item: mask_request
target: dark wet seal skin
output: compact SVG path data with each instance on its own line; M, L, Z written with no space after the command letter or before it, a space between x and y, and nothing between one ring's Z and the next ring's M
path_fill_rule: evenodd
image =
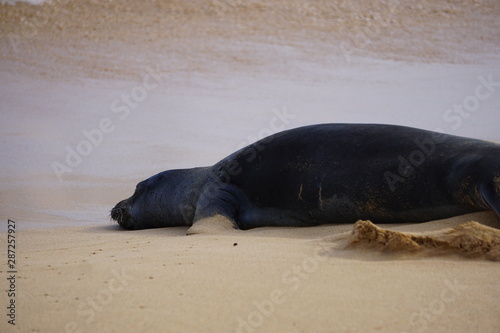
M500 144L400 126L375 124L322 124L298 128L278 133L239 150L210 167L164 171L139 183L131 197L120 202L111 210L111 217L126 229L137 229L191 225L205 218L220 215L230 220L235 228L246 229L265 226L309 226L333 223L353 223L359 220L370 220L377 223L421 222L450 217L478 211L491 210L500 215Z

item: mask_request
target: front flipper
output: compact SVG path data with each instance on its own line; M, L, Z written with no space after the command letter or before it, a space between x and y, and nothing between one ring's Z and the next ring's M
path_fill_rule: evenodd
M207 190L201 194L198 200L192 226L187 230L187 235L200 234L217 234L234 230L239 228L236 221L241 207L242 193L240 189L233 185L226 185L219 188Z

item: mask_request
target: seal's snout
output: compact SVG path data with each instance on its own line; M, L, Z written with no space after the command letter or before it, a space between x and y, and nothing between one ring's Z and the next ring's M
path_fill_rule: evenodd
M133 220L133 219L130 213L130 207L126 201L125 199L117 204L116 205L111 211L111 218L116 221L117 221L120 226L126 229L134 229Z
M120 208L117 204L111 211L111 218L115 220L120 223L123 218L123 216L125 212L125 208L121 207Z

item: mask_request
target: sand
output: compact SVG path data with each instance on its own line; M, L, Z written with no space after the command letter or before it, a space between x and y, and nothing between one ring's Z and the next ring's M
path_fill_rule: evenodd
M243 146L278 130L325 122L367 122L400 124L499 142L500 100L500 4L496 1L300 1L296 0L128 1L53 1L34 6L21 2L0 5L0 142L0 250L1 332L427 332L496 332L500 330L498 242L499 217L487 212L418 224L384 224L330 225L308 228L262 228L234 232L207 223L194 235L186 236L187 227L125 232L110 221L109 212L115 203L131 194L137 182L163 170L210 165ZM15 266L8 268L8 219L15 221ZM15 325L9 324L8 305L15 300ZM487 97L479 99L476 91L488 92Z

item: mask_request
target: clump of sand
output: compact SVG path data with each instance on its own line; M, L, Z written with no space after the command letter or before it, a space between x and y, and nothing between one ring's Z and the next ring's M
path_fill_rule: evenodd
M459 225L453 228L448 228L426 233L407 233L389 230L381 228L368 221L364 221L360 220L354 225L349 239L347 243L347 248L366 248L383 252L404 253L416 253L428 255L433 255L456 254L467 257L474 258L485 258L495 261L500 261L500 230L485 226L474 221L470 221Z

